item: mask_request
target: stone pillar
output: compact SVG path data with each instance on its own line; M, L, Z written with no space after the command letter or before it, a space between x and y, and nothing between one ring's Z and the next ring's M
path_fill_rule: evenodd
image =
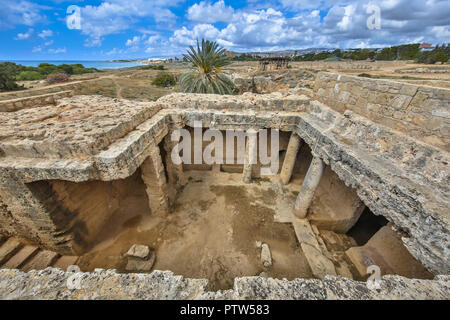
M284 185L288 184L291 178L292 174L295 164L298 152L302 142L301 138L294 132L292 132L287 149L285 157L280 175L281 181Z
M150 147L150 153L148 158L141 164L142 179L146 186L146 192L149 199L149 204L152 214L156 216L162 216L169 213L169 207L168 190L165 172L159 148L156 144Z
M295 213L296 217L301 218L306 218L308 210L312 202L314 194L318 186L324 171L324 164L322 160L318 157L314 156L307 173L295 203Z
M164 148L166 152L166 167L168 178L168 183L173 185L177 187L178 186L184 185L184 179L183 164L174 164L171 157L172 149L179 143L175 141L171 141L171 132L164 138Z
M252 174L253 168L257 161L257 131L250 129L247 133L246 146L246 150L244 166L243 171L243 182L246 183L250 183L252 178Z

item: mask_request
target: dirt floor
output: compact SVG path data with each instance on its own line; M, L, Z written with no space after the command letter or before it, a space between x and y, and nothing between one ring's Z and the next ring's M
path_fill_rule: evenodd
M273 221L278 201L285 202L277 183L264 179L251 185L246 185L241 182L242 174L219 173L210 171L187 171L189 181L177 199L173 212L166 218L156 218L149 216L137 215L124 223L120 233L96 246L91 252L83 256L79 264L82 270L90 271L96 268L114 268L121 272L125 272L126 259L125 254L133 244L143 244L155 249L157 256L154 270L170 270L177 274L193 278L208 278L214 290L231 288L235 277L259 275L263 271L271 277L293 279L297 277L308 278L312 277L311 271L298 243L292 225ZM271 251L273 262L272 267L264 268L260 260L260 250L256 246L257 241L267 243Z

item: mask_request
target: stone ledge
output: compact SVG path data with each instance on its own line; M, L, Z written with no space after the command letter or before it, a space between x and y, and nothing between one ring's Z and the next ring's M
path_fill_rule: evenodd
M72 96L73 92L74 91L69 90L57 92L39 95L32 96L13 99L0 101L0 112L14 112L19 110L37 107L46 105L55 104L57 100L64 97L68 97Z
M17 270L8 269L0 270L0 299L27 299L98 300L121 299L152 300L166 299L168 300L201 299L245 299L320 300L329 299L333 300L412 299L447 300L450 296L450 276L439 276L432 280L425 280L409 279L398 276L384 276L380 281L380 289L369 289L365 283L334 276L326 276L323 280L298 278L291 281L258 277L244 277L235 279L233 289L210 293L208 279L191 279L176 275L169 271L154 271L149 274L118 274L114 270L86 273L81 274L81 289L68 289L67 280L74 273L68 273L54 267L39 271L31 271L27 273Z

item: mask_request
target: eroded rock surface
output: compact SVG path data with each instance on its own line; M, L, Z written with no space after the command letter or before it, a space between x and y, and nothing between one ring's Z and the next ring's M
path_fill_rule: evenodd
M276 129L298 135L311 149L313 156L321 159L343 184L354 189L354 203L339 224L329 223L327 218L338 215L333 212L324 217L316 215L316 222L334 231L345 232L358 217L359 199L375 214L384 216L403 232L402 240L409 252L433 274L450 274L448 261L450 218L448 131L449 90L322 73L317 76L314 91L300 87L263 95L248 93L238 96L174 94L146 103L92 96L80 96L61 99L54 105L0 113L0 220L2 233L22 237L56 252L72 255L84 238L79 235L94 233L87 217L92 217L91 210L82 210L83 206L68 206L71 202L63 185L73 183L108 183L98 188L108 190L107 195L112 194L109 182L126 179L140 174L149 199L157 198L164 210L152 207L156 201L149 203L152 211L166 213L169 206L160 145L172 130L192 126L200 120L204 128L214 127L219 130ZM85 274L90 288L79 295L88 298L121 297L113 289L117 284L127 286L130 279L143 279L135 291L124 291L123 295L160 298L229 298L233 297L266 298L275 297L298 298L378 298L382 297L431 298L448 297L448 277L442 276L433 281L404 279L399 277L385 277L381 292L370 291L364 283L324 276L333 272L329 254L323 251L324 244L310 241L313 229L304 228L297 232L303 236L302 248L318 261L317 277L324 277L324 281L299 279L288 281L252 277L236 279L233 290L222 292L208 292L206 280L191 280L156 271L149 275ZM31 297L34 292L40 297L55 296L62 298L72 297L62 287L66 274L54 270L26 273L15 271L0 271L0 292L3 297ZM140 169L149 158L158 174ZM23 281L37 284L47 280L48 290L33 288ZM96 210L99 221L108 221L109 213ZM85 217L86 221L68 220L72 225L63 224L71 215ZM147 294L139 290L151 284L157 284ZM97 279L101 276L108 281L99 283ZM173 172L167 180L174 181ZM348 271L334 270L343 275ZM49 255L46 260L57 259Z
M381 290L369 289L365 283L328 275L324 280L310 279L296 279L291 281L260 277L252 277L236 278L233 289L229 290L213 292L209 291L208 281L204 279L189 279L178 276L168 271L154 271L150 274L119 274L112 270L88 273L82 273L80 278L81 289L68 289L67 284L68 278L74 274L56 269L48 268L44 270L25 273L17 270L0 269L0 299L61 299L74 300L97 299L101 300L114 299L169 299L173 300L186 299L278 299L319 300L330 299L336 300L399 299L450 299L450 277L441 275L434 280L413 280L397 276L385 276L380 281Z

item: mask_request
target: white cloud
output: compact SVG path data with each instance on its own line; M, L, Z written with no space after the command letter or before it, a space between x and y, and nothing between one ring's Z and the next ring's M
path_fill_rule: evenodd
M126 46L130 47L134 47L139 45L141 41L145 36L145 35L142 37L138 36L134 36L132 39L128 39L126 42Z
M208 39L218 39L220 35L220 31L211 24L197 24L192 30L188 30L185 26L180 29L175 31L173 35L170 39L170 41L178 45L194 45L197 39L207 38Z
M205 38L216 41L227 48L238 51L257 50L300 49L311 47L339 47L343 48L362 47L376 47L423 41L434 43L450 42L450 3L445 0L433 0L433 6L427 6L426 2L417 0L385 0L377 2L381 10L381 30L368 30L367 21L370 15L366 11L367 5L374 2L362 0L322 1L290 0L279 0L280 7L288 9L283 11L276 6L272 7L266 5L264 9L245 9L235 10L231 18L227 18L227 25L221 28L212 23L202 23L188 27L184 26L174 31L169 40L170 45L180 48L194 44L197 39ZM201 2L196 8L207 8L217 4ZM321 18L320 11L329 8L327 14ZM208 10L204 9L205 15ZM292 16L294 11L298 12Z
M16 37L13 39L18 40L25 40L31 37L31 36L34 32L34 31L31 27L27 32L23 33L18 33Z
M146 42L148 45L152 45L158 42L158 40L161 40L161 36L159 35L153 35L148 38Z
M213 4L209 2L203 1L198 4L195 4L188 9L187 18L192 21L200 22L205 23L213 23L221 21L225 22L229 22L233 18L234 10L231 6L226 6L224 0L220 0Z
M44 16L40 13L41 7L40 5L28 1L22 0L15 1L7 0L0 0L0 29L10 29L17 25L23 25L32 26L38 22L46 20Z
M44 48L49 46L53 44L54 42L53 40L49 40L51 41L44 42L44 44L37 46L32 49L32 52L42 52L42 51Z
M82 33L89 36L85 44L87 46L100 46L105 35L116 34L128 29L132 28L135 23L144 19L151 19L158 23L164 22L167 25L174 23L177 17L167 8L176 5L184 0L174 0L170 1L158 0L147 1L143 0L129 0L125 1L119 0L111 0L104 2L97 6L88 5L81 8L81 13L82 21L81 23Z
M65 47L63 48L61 48L53 49L54 48L48 49L48 52L53 54L66 53L67 51Z
M53 35L53 31L51 30L43 30L37 35L40 37L44 39L47 37L52 37Z

